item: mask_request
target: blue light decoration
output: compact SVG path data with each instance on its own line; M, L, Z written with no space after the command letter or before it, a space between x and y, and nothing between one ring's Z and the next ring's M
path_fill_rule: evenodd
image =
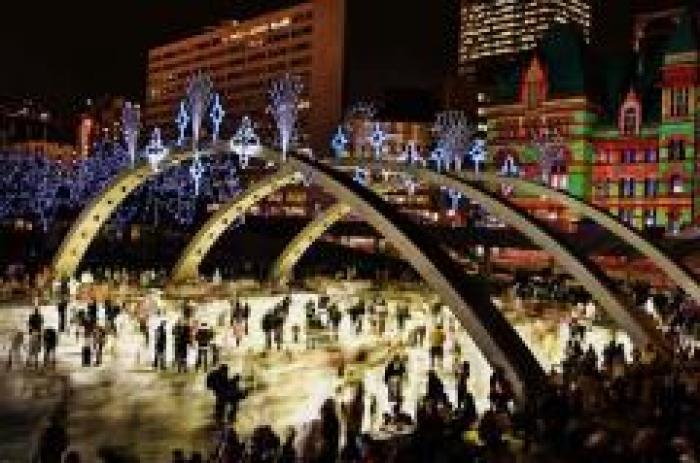
M339 125L336 132L333 137L331 141L331 147L337 159L344 157L347 150L347 146L349 142L347 135L343 129L342 125Z
M438 113L433 128L438 140L438 145L443 149L442 163L444 168L449 170L453 164L456 171L461 170L463 158L473 134L473 129L469 124L465 113L461 111L448 110Z
M226 113L221 103L221 99L219 94L215 92L212 107L210 113L210 117L212 121L212 143L217 143L219 135L221 126Z
M178 115L175 120L178 130L178 136L177 145L181 147L184 145L185 138L185 134L190 122L190 117L187 110L185 101L181 101L179 107Z
M371 174L369 169L358 166L355 169L353 179L355 182L363 186L368 186Z
M206 74L200 71L190 77L187 88L186 99L189 109L189 114L191 119L192 147L196 157L198 157L200 134L204 117L207 109L211 103L213 95L213 83L210 77Z
M244 116L239 127L233 136L230 142L231 150L238 155L239 163L240 168L245 169L248 167L250 158L256 156L261 152L262 148L260 137L256 134L254 126L251 120L248 116Z
M501 175L508 177L519 177L519 168L514 159L512 155L508 154L506 157L501 167Z
M153 172L159 172L160 163L166 158L169 153L169 149L163 145L160 128L153 128L151 139L145 150L145 154Z
M195 157L189 169L190 175L194 182L194 195L199 196L200 192L200 188L201 180L205 170L202 162L199 157Z
M382 155L385 144L389 137L387 133L383 130L379 122L375 122L373 125L373 129L368 138L369 143L373 150L374 156L374 160L377 161L381 160Z
M441 172L443 167L446 162L448 155L447 151L442 143L438 141L438 144L435 149L431 153L429 159L433 162L436 170L439 174Z
M468 154L470 158L474 164L475 173L478 175L480 172L480 165L486 160L487 156L487 152L486 141L480 138L476 138L471 142L469 149Z
M127 101L124 105L122 111L122 128L124 141L126 146L130 161L131 168L133 168L135 164L137 147L138 147L138 140L140 125L140 110L139 106Z

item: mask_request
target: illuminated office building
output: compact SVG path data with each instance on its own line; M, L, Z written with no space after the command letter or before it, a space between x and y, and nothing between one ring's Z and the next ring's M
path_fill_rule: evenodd
M462 0L459 54L460 71L468 73L470 64L477 60L493 56L508 55L535 48L537 41L547 30L551 24L556 22L577 24L583 32L584 36L588 41L591 24L591 8L588 0Z
M225 123L229 132L243 114L248 114L259 123L266 121L265 112L268 102L269 81L288 72L302 78L305 89L301 101L301 141L317 147L327 144L328 135L341 116L343 57L344 2L333 0L313 0L290 8L271 12L242 22L227 21L200 34L154 48L149 51L145 119L146 126L159 126L172 131L179 101L185 93L188 78L198 71L203 71L211 76L228 112ZM262 126L263 132L270 127Z

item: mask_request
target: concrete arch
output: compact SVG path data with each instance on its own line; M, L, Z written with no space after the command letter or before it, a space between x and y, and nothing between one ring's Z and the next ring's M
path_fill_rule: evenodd
M290 246L290 252L282 255L280 268L287 268L310 243L307 237L319 235L344 209L349 209L362 216L364 220L385 236L452 310L491 365L501 365L513 383L519 396L528 388L537 388L543 380L542 368L519 336L483 290L484 281L480 276L468 275L422 228L399 213L374 192L354 182L346 175L325 164L296 154L291 154L282 168L285 172L294 172L308 178L312 176L314 183L336 198L340 205L329 210L322 218L311 224L308 233ZM196 275L196 267L210 246L202 248L199 243L204 237L211 245L222 234L227 225L213 218L201 230L183 254L180 261L189 262L186 273L178 271L173 274L175 282L188 274ZM221 217L228 217L237 206L238 200L223 206L217 215Z
M690 272L634 229L622 223L606 211L583 201L569 194L529 181L515 177L504 177L489 173L476 175L472 173L458 173L459 177L469 181L475 181L479 180L490 183L499 183L511 186L517 191L521 191L540 196L548 196L565 205L576 212L589 218L634 248L642 255L654 262L676 285L684 290L691 298L700 304L700 284Z
M475 179L470 174L446 175L423 169L411 169L414 174L427 183L444 185L462 192L467 197L478 202L490 213L498 217L552 255L558 263L572 275L576 277L618 324L629 333L634 342L640 345L653 344L661 347L664 343L658 331L647 318L631 310L617 298L607 284L607 278L592 265L587 265L587 259L566 246L536 221L514 208L468 179ZM310 245L347 212L350 208L339 203L305 228L285 249L274 265L270 275L271 281L284 283L290 271Z
M232 223L245 214L248 210L262 199L290 184L296 183L302 180L301 174L284 165L279 171L256 182L241 195L233 199L226 205L218 210L200 229L190 242L179 258L171 274L171 282L180 283L197 279L199 266L211 248Z
M286 284L295 265L312 244L318 239L334 224L348 214L352 209L343 203L339 202L330 207L306 226L286 247L274 263L269 277L270 281L282 285Z
M665 343L660 332L646 315L628 306L617 298L609 287L607 277L583 256L577 254L543 226L535 219L531 218L484 188L479 183L466 180L465 175L453 174L441 174L425 169L412 169L417 177L428 183L443 185L461 192L466 197L477 202L491 214L497 217L528 238L539 247L547 251L557 262L564 269L578 280L617 324L629 334L635 344L642 346L650 344L664 350Z
M148 163L143 163L133 169L125 171L113 179L106 188L85 207L68 232L54 257L51 268L55 277L68 277L74 275L89 246L101 228L124 200L137 188L156 175L187 160L193 155L190 151L171 154L160 166L159 172L155 172Z

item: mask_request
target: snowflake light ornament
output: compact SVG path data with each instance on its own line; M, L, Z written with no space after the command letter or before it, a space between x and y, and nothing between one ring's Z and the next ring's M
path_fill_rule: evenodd
M221 102L220 96L217 92L214 96L214 101L210 113L210 117L212 121L212 143L217 143L219 135L221 126L226 113Z
M336 132L331 141L331 146L337 158L343 157L346 151L349 141L344 131L342 126L339 125Z
M242 118L241 124L232 138L230 143L231 149L234 153L238 155L240 167L245 170L248 167L250 158L258 155L262 149L260 138L256 133L252 121L247 115Z
M189 171L190 175L194 182L194 195L197 197L200 193L201 180L204 174L204 167L202 162L200 158L196 156L193 161L190 167Z
M145 153L153 172L159 172L159 164L165 159L169 153L169 149L163 145L160 128L154 128L150 141L146 148Z
M369 169L364 168L357 166L354 173L353 180L357 183L363 186L367 186L369 184L370 174Z
M476 138L471 144L469 148L468 154L474 164L475 172L478 175L480 172L480 167L482 163L486 160L487 154L486 141L480 138Z
M381 158L384 146L389 137L387 133L383 130L380 123L376 122L373 124L373 128L368 138L371 147L372 147L374 155L374 160L378 162Z
M135 164L140 124L140 110L138 105L135 105L130 102L126 102L123 107L122 112L122 123L123 135L130 161L131 168L133 168Z

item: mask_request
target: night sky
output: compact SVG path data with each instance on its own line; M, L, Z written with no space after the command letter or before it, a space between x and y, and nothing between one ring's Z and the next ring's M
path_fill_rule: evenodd
M250 17L266 10L298 3L294 0L13 0L3 3L0 19L0 43L2 47L0 66L0 97L39 97L51 106L68 109L86 97L101 95L107 93L141 99L143 91L147 50L151 46L184 36L225 19Z
M294 4L300 0L9 0L3 3L0 19L0 99L8 97L37 97L53 109L72 109L86 98L110 94L143 100L147 50L152 46L192 34L226 19L245 19L269 10ZM434 83L436 73L442 77L455 66L458 10L459 0L347 0L356 13L349 13L355 26L349 34L350 66L357 76L353 81L360 88L351 90L356 93L371 92L374 76L366 70L392 73L400 71L392 61L416 60L409 70L401 69L400 81L411 87L417 82ZM605 13L598 15L604 49L611 51L616 43L627 45L631 10L640 4L661 2L673 6L688 2L683 0L596 0L594 4L603 4ZM373 24L374 37L363 26ZM410 11L421 11L416 15L406 14ZM393 40L384 40L387 33Z

